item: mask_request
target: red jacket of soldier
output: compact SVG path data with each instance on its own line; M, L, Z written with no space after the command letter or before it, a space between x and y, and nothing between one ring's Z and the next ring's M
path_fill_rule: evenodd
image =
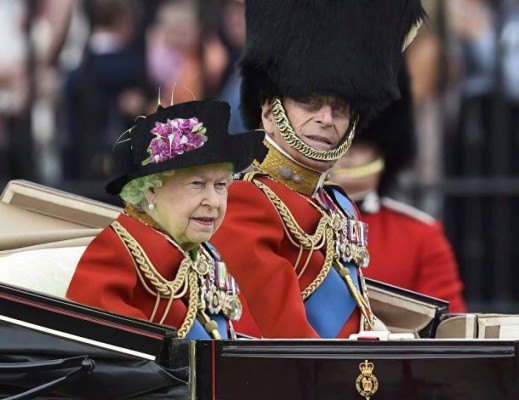
M442 299L450 302L450 312L466 312L466 307L462 295L463 286L459 278L457 265L454 254L439 222L430 216L412 207L388 198L382 198L380 202L373 192L360 207L363 221L367 223L369 228L369 236L368 247L370 255L370 263L364 274L367 277Z

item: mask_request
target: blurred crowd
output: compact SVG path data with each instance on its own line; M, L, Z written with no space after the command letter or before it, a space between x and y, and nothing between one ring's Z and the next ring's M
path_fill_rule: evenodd
M239 78L235 66L245 41L244 0L5 0L0 3L0 17L4 31L0 44L0 179L25 178L54 184L63 179L94 179L109 176L118 163L110 154L115 141L137 115L149 112L156 106L159 96L162 104L205 98L223 98L233 105L232 130L239 131L242 127L237 107L239 99ZM444 153L443 140L462 141L464 136L492 136L490 131L495 129L489 105L499 90L510 111L502 118L509 118L508 128L514 130L517 126L516 105L519 99L519 3L515 0L424 0L430 19L408 52L419 135L419 160L415 171L421 182L430 183L437 181L447 169L455 173L462 173L464 157L453 147L455 155ZM513 141L508 150L519 145Z
M0 40L0 183L16 177L57 185L62 180L102 179L112 175L118 164L111 151L120 134L131 125L136 116L153 112L159 101L164 105L205 98L224 98L237 107L239 88L239 81L234 67L245 41L244 5L242 0L36 0L32 1L7 0L0 2L0 16L4 34ZM243 128L236 110L233 114L232 129L238 131Z

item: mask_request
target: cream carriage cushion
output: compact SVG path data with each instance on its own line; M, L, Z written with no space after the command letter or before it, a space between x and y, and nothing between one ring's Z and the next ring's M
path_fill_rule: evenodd
M74 273L79 260L87 246L42 249L23 251L0 257L0 282L59 297L65 297L71 279Z

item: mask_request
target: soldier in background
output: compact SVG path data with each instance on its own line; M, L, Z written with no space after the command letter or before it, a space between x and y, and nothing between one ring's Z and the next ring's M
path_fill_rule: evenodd
M406 68L401 67L399 84L402 97L387 108L357 137L352 147L344 157L339 160L331 171L331 180L339 184L352 197L362 214L362 220L369 226L369 244L370 264L364 276L450 301L450 312L466 312L466 308L462 295L463 286L459 278L457 262L451 247L444 233L441 223L425 213L405 204L386 197L395 186L398 173L412 163L416 150L416 145L410 84Z

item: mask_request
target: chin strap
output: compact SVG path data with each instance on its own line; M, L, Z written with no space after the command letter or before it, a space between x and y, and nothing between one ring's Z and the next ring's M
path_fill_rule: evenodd
M287 116L281 100L279 97L274 97L270 104L275 123L285 141L293 148L303 155L313 160L327 162L336 161L342 157L350 147L355 134L355 130L359 119L358 113L354 115L342 143L336 149L325 151L315 149L308 145L299 138L294 131Z

